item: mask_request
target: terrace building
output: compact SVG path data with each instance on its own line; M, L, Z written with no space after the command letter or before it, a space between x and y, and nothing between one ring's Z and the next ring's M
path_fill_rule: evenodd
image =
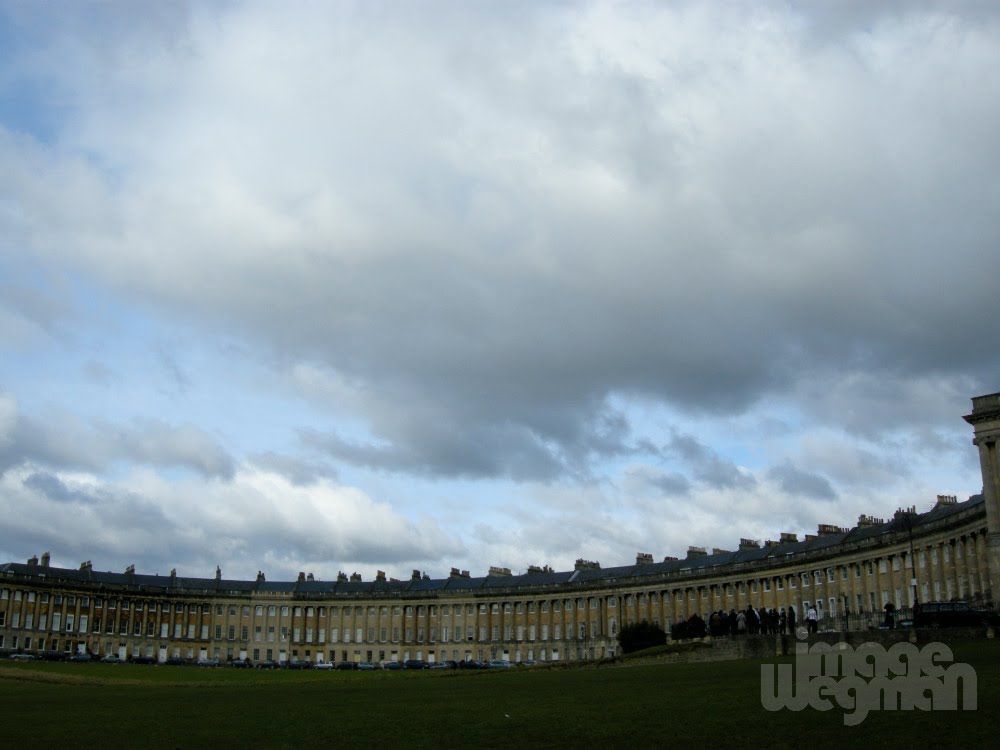
M794 610L799 617L812 604L830 624L847 611L877 620L888 601L903 609L915 601L956 600L992 601L993 582L1000 581L1000 480L995 443L1000 434L1000 393L973 398L973 412L965 418L974 428L983 471L984 492L960 503L955 496L939 496L930 510L901 509L889 520L862 515L851 529L822 524L803 540L787 532L774 541L742 539L736 551L691 547L683 559L638 553L634 564L607 568L581 558L570 572L532 566L522 576L494 566L481 578L453 568L448 578L433 579L415 569L409 580L388 579L381 570L371 581L341 573L331 582L300 573L296 581L238 580L224 578L219 568L210 579L140 574L131 566L121 573L95 571L89 560L75 569L51 567L49 554L0 565L0 653L62 651L198 660L204 658L268 660L359 661L501 659L551 661L601 658L615 653L619 628L645 619L666 628L693 615L752 606Z

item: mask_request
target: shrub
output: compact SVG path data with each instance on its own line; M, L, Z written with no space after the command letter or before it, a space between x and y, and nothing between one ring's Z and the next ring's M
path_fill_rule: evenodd
M666 644L666 633L660 626L644 620L644 621L623 626L619 632L617 637L622 653L627 654L651 647Z

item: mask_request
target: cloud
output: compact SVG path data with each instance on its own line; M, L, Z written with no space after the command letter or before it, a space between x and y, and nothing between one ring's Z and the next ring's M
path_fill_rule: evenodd
M986 71L999 61L991 39L997 16L979 13L971 26L956 9L896 8L891 15L842 14L834 21L764 5L723 15L705 8L594 5L565 11L509 9L488 34L472 10L441 27L413 14L305 8L279 14L263 5L234 6L227 11L196 9L158 28L128 14L116 15L111 33L70 46L58 32L47 40L69 116L54 148L26 147L23 137L8 136L0 150L5 185L39 221L15 228L14 239L35 257L66 264L119 291L234 328L293 359L305 359L367 389L364 417L382 448L330 441L344 459L454 476L541 476L572 471L591 454L611 393L636 393L698 412L741 411L794 385L800 371L861 372L872 379L905 369L949 385L995 372L996 356L975 343L989 336L988 316L976 313L992 300L997 229L982 201L999 164L990 126L1000 114ZM405 415L413 410L442 430L429 439ZM145 43L150 52L126 69L112 64ZM823 47L807 46L816 24L830 24ZM296 50L276 43L277 29L295 30ZM551 34L565 26L565 45L551 47ZM950 85L954 79L978 81L972 90Z
M790 464L785 464L780 466L772 467L768 473L768 477L779 485L784 492L788 494L823 500L833 500L837 498L837 494L827 478L817 474L802 470Z
M736 488L743 489L752 489L756 483L755 476L701 443L693 436L675 432L669 443L662 448L664 453L675 457L689 467L695 478L711 487L722 489Z
M14 396L0 394L0 473L20 465L39 465L58 468L98 471L110 470L115 462L137 463L166 468L177 467L191 470L208 477L231 478L234 472L234 460L217 439L193 424L173 425L154 419L133 419L129 424L117 424L102 420L85 421L71 414L53 413L42 419L19 414Z

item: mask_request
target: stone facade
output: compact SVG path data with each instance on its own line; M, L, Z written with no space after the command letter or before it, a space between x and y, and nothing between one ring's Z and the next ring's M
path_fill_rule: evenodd
M691 548L686 558L656 561L647 553L638 553L635 565L602 569L598 562L579 560L573 572L533 566L522 576L497 567L481 578L456 569L446 579L432 579L416 570L408 581L387 580L381 570L372 581L342 574L334 581L320 581L300 573L297 582L269 582L262 573L253 581L224 579L219 569L213 579L138 574L132 565L122 573L98 573L89 561L74 569L51 567L48 553L23 563L0 564L0 653L62 651L189 659L246 657L254 661L359 661L492 659L558 661L601 658L615 654L617 630L624 624L646 620L668 627L693 615L752 606L794 609L798 618L813 603L829 622L846 610L878 617L887 601L901 608L919 601L958 599L992 601L991 581L997 581L998 504L995 437L1000 431L1000 393L974 400L973 421L983 463L984 493L962 501L942 495L927 513L906 508L887 521L863 515L852 529L823 525L802 541L787 532L776 541L742 540L736 552Z

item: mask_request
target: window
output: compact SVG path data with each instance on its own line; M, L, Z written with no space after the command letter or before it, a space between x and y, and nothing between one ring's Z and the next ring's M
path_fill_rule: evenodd
M835 568L827 568L827 582L835 582Z
M608 606L609 608L613 608L617 606L617 597L613 596L609 596L608 599Z
M810 582L809 577L807 573L803 573L801 574L802 586L806 587L810 586Z
M509 603L504 603L504 613L507 614L511 613L511 604Z
M879 560L879 573L887 573L887 560L883 558Z
M892 567L893 571L898 572L900 569L900 560L899 556L894 556L892 560Z

